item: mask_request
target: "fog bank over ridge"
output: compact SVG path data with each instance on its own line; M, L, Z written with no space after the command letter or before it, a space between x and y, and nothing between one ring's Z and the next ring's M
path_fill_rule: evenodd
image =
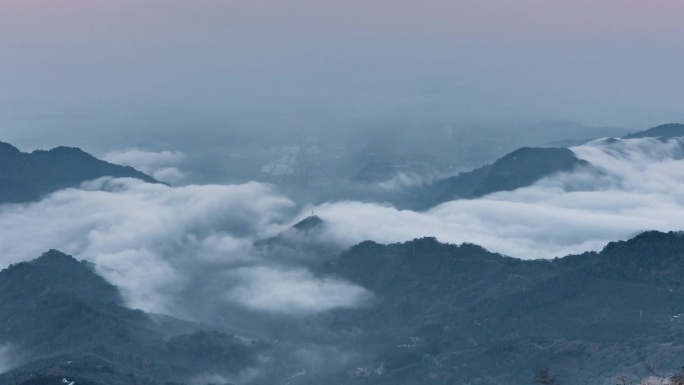
M195 295L211 298L217 310L238 305L246 310L298 316L339 308L363 306L373 297L365 289L335 278L318 278L308 268L327 259L332 252L368 239L383 243L399 242L430 235L445 243L476 243L490 250L523 259L548 258L602 248L608 242L629 237L644 230L676 230L684 228L684 188L680 182L684 164L681 138L664 141L648 139L601 140L571 149L593 167L552 175L526 188L491 194L478 199L450 201L424 212L397 209L389 205L349 201L328 202L314 207L301 207L271 185L253 182L239 185L192 185L172 187L129 179L104 178L51 194L39 202L0 205L0 231L7 235L0 241L2 266L31 259L49 249L58 249L96 264L99 273L122 290L129 306L150 311L183 315L184 308ZM301 236L331 247L305 259L290 258L280 250L265 250L254 243L277 235L311 213L312 209L326 224L318 231Z
M681 139L672 139L664 142L649 138L612 141L601 140L571 149L579 158L588 161L593 167L554 175L543 179L531 186L512 191L494 193L474 200L456 200L442 204L424 213L396 209L390 206L356 202L327 203L316 208L319 215L330 220L330 236L348 245L368 238L381 242L396 242L419 236L435 236L443 242L458 243L467 242L481 245L490 250L520 258L548 258L599 249L611 241L628 237L645 230L676 230L684 227L684 222L676 212L684 213L684 189L681 183L681 175L683 168Z

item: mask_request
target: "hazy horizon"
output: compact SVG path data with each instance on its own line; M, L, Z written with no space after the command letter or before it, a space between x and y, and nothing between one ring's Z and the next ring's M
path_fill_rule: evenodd
M381 126L454 123L522 125L544 120L576 121L589 126L619 126L634 130L684 119L684 92L677 85L684 53L680 39L684 29L677 17L684 9L684 4L673 0L651 2L606 0L551 3L537 0L509 1L323 1L301 0L287 2L263 1L83 1L0 0L0 138L24 148L49 147L51 143L78 145L101 151L148 142L163 142L169 133L169 148L188 137L205 136L225 141L240 135L266 136L310 130L362 131Z

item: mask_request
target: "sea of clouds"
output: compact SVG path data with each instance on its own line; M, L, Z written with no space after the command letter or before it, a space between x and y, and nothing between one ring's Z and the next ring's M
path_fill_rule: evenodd
M312 209L326 224L314 237L342 249L368 239L383 243L407 241L421 236L433 236L442 242L479 244L490 250L521 258L548 258L602 248L609 242L627 238L645 230L684 230L684 165L681 140L632 139L628 140L601 140L571 149L593 166L544 178L533 185L513 191L496 193L478 199L450 201L423 212L400 210L388 204L342 201L328 202L315 207L298 205L271 185L253 182L239 185L190 185L174 187L128 179L103 178L53 193L37 203L0 205L0 267L33 259L49 249L57 249L96 264L99 273L121 289L128 306L149 311L186 316L178 300L202 293L202 300L264 313L291 316L311 315L334 309L363 306L373 299L373 294L354 284L337 278L316 276L309 268L314 261L304 262L256 247L254 242L276 236L310 214ZM121 158L146 161L161 170L181 164L176 153L157 156L127 152ZM319 255L321 261L332 256Z

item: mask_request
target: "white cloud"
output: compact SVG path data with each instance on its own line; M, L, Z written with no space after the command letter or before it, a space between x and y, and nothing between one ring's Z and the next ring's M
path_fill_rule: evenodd
M105 178L51 194L42 201L28 204L0 205L0 266L32 259L53 247L95 263L103 277L121 288L128 305L150 311L177 313L179 301L201 296L208 307L239 304L249 309L271 313L311 314L332 309L360 306L372 295L362 288L337 279L315 277L304 266L316 260L290 258L274 247L270 256L254 249L253 242L277 234L310 213L309 209L299 213L294 203L267 185L258 183L172 187L144 183L138 180ZM326 203L316 207L314 212L327 222L314 236L347 247L367 239L385 243L404 241L424 236L434 236L443 242L479 244L491 250L522 258L544 258L600 249L608 242L629 237L643 230L684 230L684 167L679 141L662 142L646 139L636 139L613 143L597 142L572 149L581 157L591 162L595 169L555 175L526 188L489 195L479 199L447 202L426 212L403 211L387 205L349 201Z
M273 266L266 270L258 267L268 262L268 257L252 247L255 240L271 237L286 229L294 208L294 203L274 190L272 186L256 183L237 185L193 185L178 187L144 183L138 180L103 178L85 183L80 187L59 191L36 203L0 205L0 248L3 252L0 262L3 268L10 264L35 258L49 249L54 248L95 263L100 274L121 289L129 306L150 311L183 315L178 303L192 295L212 293L211 297L202 298L209 308L215 301L226 302L219 298L221 292L249 291L250 295L240 302L251 309L283 313L310 314L335 308L357 306L364 298L365 290L341 281L316 278L301 268L288 266L292 261L275 260L285 266ZM267 305L259 302L259 298L275 301ZM283 289L292 295L283 296Z
M257 259L250 251L253 237L265 236L278 231L276 223L286 216L293 204L290 200L277 194L267 185L252 183L230 186L189 186L173 188L162 185L148 184L132 179L102 179L83 185L84 189L68 189L52 194L42 201L30 204L0 206L0 248L3 252L0 262L4 267L11 263L33 259L52 247L96 263L104 277L121 288L130 306L153 311L167 311L174 296L180 293L196 271L209 266L220 269L237 264L256 263Z
M467 242L479 244L491 250L520 258L548 258L602 248L608 242L628 237L644 230L676 230L684 228L684 166L680 141L661 142L650 139L635 139L615 142L599 141L573 149L579 157L591 162L599 171L582 170L572 173L562 173L542 180L532 186L509 192L496 193L478 199L447 202L426 212L399 210L391 206L348 201L322 204L315 209L317 215L328 221L327 236L345 246L369 239L385 243L404 241L423 236L434 236L443 242L458 243Z
M151 176L160 181L170 183L177 183L182 181L187 175L177 167L185 160L185 154L178 151L166 151L156 152L137 149L128 149L110 152L102 158L106 161L125 166L130 166L139 170Z
M376 183L376 186L382 190L395 191L400 191L426 183L430 183L440 177L429 175L419 175L415 173L398 172L389 179L388 180Z
M295 270L283 270L262 266L237 269L233 273L243 282L226 294L226 299L237 302L250 308L278 313L312 314L325 310L354 307L370 299L373 295L364 289L344 281L330 278L317 279L308 271L299 269Z

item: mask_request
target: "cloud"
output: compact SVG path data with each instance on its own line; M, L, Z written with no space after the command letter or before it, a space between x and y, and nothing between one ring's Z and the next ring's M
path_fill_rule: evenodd
M376 183L377 187L383 190L394 191L402 191L425 183L429 183L439 178L423 175L419 175L415 173L411 173L399 172L391 177L390 179Z
M355 307L371 298L372 294L364 289L344 281L330 278L316 279L307 270L292 270L286 271L260 266L237 269L233 273L243 282L227 294L226 298L253 309L262 310L278 313L299 313L310 314L330 309Z
M0 374L1 374L11 369L15 366L16 362L16 353L11 345L5 344L0 344Z
M128 305L150 311L178 314L180 304L199 292L219 293L234 288L229 278L251 289L259 286L250 279L263 283L265 270L241 269L266 263L268 257L254 250L253 241L277 234L288 226L282 223L291 218L294 203L274 190L271 186L257 183L223 186L215 185L172 187L145 183L132 179L113 179L105 178L83 184L80 189L66 189L53 194L38 203L0 206L0 249L4 250L0 262L3 266L35 258L50 248L55 248L96 264L99 273L121 289ZM320 280L301 270L293 277L289 267L273 265L268 271L271 279L285 282L270 282L268 288L277 290L290 287L297 296L287 298L273 294L271 299L285 303L270 305L269 311L316 313L338 307L352 307L361 299L354 296L361 290L337 281ZM266 288L253 295L268 296ZM218 305L210 295L207 306ZM318 290L306 295L301 290L311 289ZM336 293L336 289L347 290L348 295ZM301 286L292 287L295 277ZM257 311L266 308L256 305Z
M347 246L369 239L385 243L404 241L423 236L434 236L443 242L458 243L468 242L482 245L490 250L521 258L548 258L591 250L599 250L608 242L629 237L641 231L653 229L666 231L684 228L684 166L682 159L682 141L674 140L663 142L651 139L634 139L614 141L598 141L572 149L581 158L591 162L598 171L584 169L571 173L558 174L542 180L532 186L508 192L495 193L478 199L447 202L426 212L399 210L389 205L348 201L325 203L315 208L316 214L327 221L326 236L341 245Z
M137 149L128 149L109 152L102 158L108 162L126 166L130 166L139 170L151 176L160 181L170 183L177 183L182 181L188 176L177 167L185 160L185 154L178 151L166 151L156 152Z
M643 230L684 230L684 161L681 141L660 142L649 138L617 141L598 141L572 149L578 156L592 163L593 168L554 175L526 188L492 194L479 199L450 201L426 212L402 211L390 205L352 201L327 202L313 209L325 222L308 241L284 236L292 244L329 243L320 248L311 247L305 259L291 256L299 247L255 247L254 242L278 235L311 212L311 206L303 209L269 185L254 182L240 185L192 185L177 187L149 184L131 179L100 179L52 194L37 203L0 205L1 266L32 259L53 247L97 264L99 273L120 288L130 307L185 316L201 311L238 317L245 312L257 312L267 315L310 315L334 309L364 306L373 296L365 289L333 277L317 277L306 268L330 257L328 251L369 240L387 243L404 241L431 235L446 243L478 243L490 250L521 258L546 258L599 249L611 241L627 238Z

